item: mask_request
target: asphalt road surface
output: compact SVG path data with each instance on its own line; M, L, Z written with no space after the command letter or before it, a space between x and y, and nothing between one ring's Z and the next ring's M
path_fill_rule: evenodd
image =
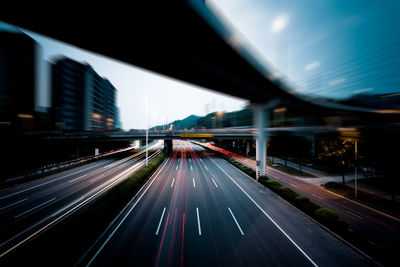
M173 153L147 183L139 195L130 203L109 228L83 257L77 265L108 266L340 266L361 266L369 263L364 257L285 201L222 159L218 158L196 145L182 141L174 141L174 149Z
M119 158L104 159L99 161L65 171L40 179L4 190L0 191L0 257L6 256L8 253L34 238L38 235L95 199L113 186L125 179L131 174L144 165L145 157L145 150L132 155ZM158 152L161 147L160 143L156 143L151 149L150 156Z
M366 237L368 242L377 247L389 247L396 251L400 251L400 219L371 208L367 206L332 193L322 187L311 184L304 181L300 178L293 175L287 174L273 168L267 167L267 177L278 180L283 185L290 187L295 192L308 198L315 203L322 207L331 209L337 212L341 220L345 221L349 225L350 229L356 230L362 232ZM211 148L226 154L245 165L255 169L256 167L256 162L226 150L211 145L207 145Z

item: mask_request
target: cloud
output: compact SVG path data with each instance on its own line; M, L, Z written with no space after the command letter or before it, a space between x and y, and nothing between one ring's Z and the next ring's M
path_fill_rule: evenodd
M344 78L338 78L338 79L330 81L329 84L331 86L340 84L345 82L347 80Z
M320 61L316 61L314 62L313 62L305 66L304 69L305 71L309 71L319 67L320 65Z
M373 88L362 88L364 89L359 89L354 91L354 93L358 94L359 93L363 93L373 91Z

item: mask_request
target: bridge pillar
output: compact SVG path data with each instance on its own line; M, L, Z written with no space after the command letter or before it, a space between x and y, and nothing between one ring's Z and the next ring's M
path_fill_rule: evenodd
M266 136L265 129L267 126L267 117L265 111L265 105L259 104L252 104L253 115L256 131L256 137L255 135L256 141L256 177L257 181L260 176L266 175L266 161L267 155Z
M167 155L171 154L172 152L173 147L173 143L172 140L164 140L164 148Z

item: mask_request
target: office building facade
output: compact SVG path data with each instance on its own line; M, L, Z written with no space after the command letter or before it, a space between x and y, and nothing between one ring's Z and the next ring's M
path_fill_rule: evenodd
M36 85L36 72L35 65L37 53L38 45L32 38L20 32L14 32L2 31L0 34L0 129L23 130L32 130L34 127L35 89Z
M68 58L63 58L56 61L52 67L52 107L57 129L69 131L90 131L100 129L108 129L115 128L116 112L116 89L108 80L103 78L96 73L90 65L81 63Z

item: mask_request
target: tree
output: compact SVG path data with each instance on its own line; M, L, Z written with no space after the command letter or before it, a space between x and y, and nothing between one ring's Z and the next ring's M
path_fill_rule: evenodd
M311 152L312 144L307 138L300 136L292 136L288 139L290 140L289 145L289 155L293 157L298 159L299 163L299 169L301 173L302 169L301 168L302 164L302 160L309 157Z
M340 137L336 134L329 134L327 135L319 136L317 142L318 148L317 157L320 162L329 165L339 168L342 174L342 181L344 185L344 174L346 167L353 157L353 140L350 138L346 138Z
M286 134L281 134L276 136L272 136L269 139L267 144L268 154L272 156L278 157L282 157L285 161L285 166L287 166L288 148L288 144L289 138L290 136L285 133Z

